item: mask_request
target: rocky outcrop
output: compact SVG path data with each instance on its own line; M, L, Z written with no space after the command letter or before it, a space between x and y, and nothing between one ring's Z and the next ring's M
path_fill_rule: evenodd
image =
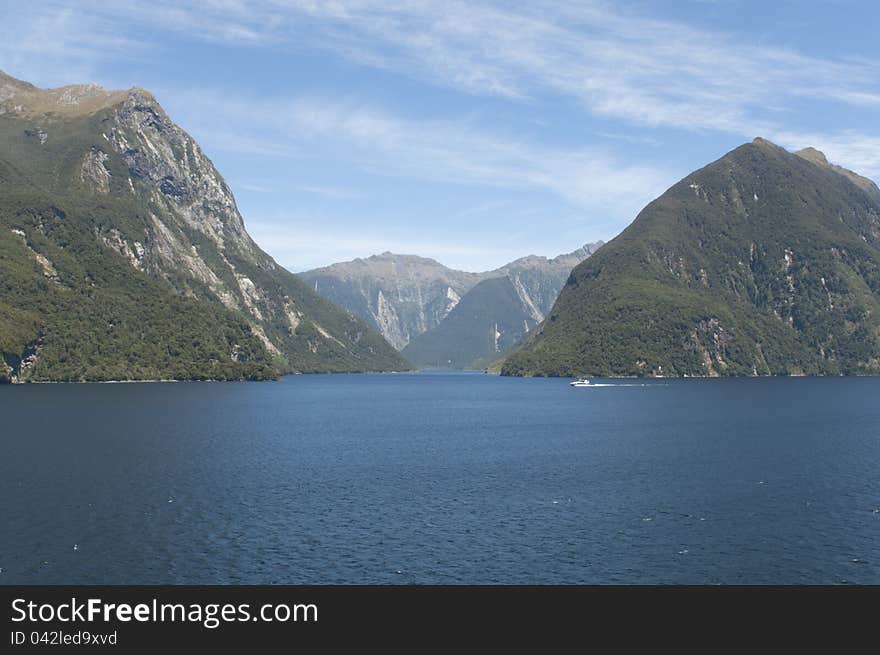
M571 269L601 246L602 242L596 242L555 258L528 256L491 271L474 273L450 269L431 259L410 255L400 255L387 252L302 273L301 277L320 294L368 321L396 348L403 350L414 339L437 328L477 284L490 279L509 278L517 294L522 315L514 322L520 326L540 322L556 297ZM508 314L507 288L503 285L490 287L504 290L504 298L498 300ZM432 358L438 358L432 349Z
M107 154L100 150L93 148L86 154L81 167L80 180L91 187L95 192L103 194L108 194L110 190L110 179L111 175L103 163L109 158Z
M395 348L402 349L413 337L437 326L457 304L461 296L483 278L483 274L471 273L450 269L431 259L410 255L386 253L341 263L299 274L317 293L361 317L380 332Z
M9 383L16 384L26 380L29 371L37 364L40 350L44 344L45 334L41 329L37 338L25 344L21 352L16 354L8 353L0 353L0 361L2 365L0 369L0 383Z
M231 190L195 140L171 120L153 95L141 88L110 92L92 84L43 90L0 73L0 139L20 139L24 133L28 148L18 162L5 162L0 148L0 171L17 177L14 190L33 184L48 199L41 215L53 212L52 201L74 207L86 231L109 256L120 256L138 275L145 274L167 285L181 296L219 305L245 318L252 332L282 371L407 369L407 363L362 321L318 296L298 278L275 263L249 236ZM51 243L34 253L47 277L57 277L59 261L51 262ZM32 227L41 239L55 239L55 234L42 222ZM229 360L240 361L243 352L230 346Z

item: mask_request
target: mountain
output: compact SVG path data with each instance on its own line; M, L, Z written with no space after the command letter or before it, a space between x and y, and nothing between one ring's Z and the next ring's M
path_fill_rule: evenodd
M471 289L441 323L433 329L417 336L403 349L402 354L415 365L424 368L447 368L458 369L483 367L520 341L541 320L532 311L532 306L525 304L517 287L511 278L504 276L484 280Z
M551 259L535 256L521 258L489 273L463 296L460 301L436 327L414 337L401 352L415 366L426 368L482 368L518 343L544 319L573 268L599 248L599 242Z
M812 148L793 154L759 137L686 177L645 208L626 230L574 270L547 319L502 366L503 375L719 376L880 373L880 191L872 181L829 163L822 154Z
M390 344L399 350L406 346L411 338L438 325L459 301L462 296L481 280L485 278L485 274L464 272L450 269L431 259L410 255L401 255L385 252L364 259L360 258L301 273L300 277L317 293L362 318L381 333Z
M365 319L415 364L422 366L463 366L485 357L495 358L498 352L518 341L526 332L543 319L573 267L597 249L601 241L551 259L535 256L524 257L492 271L474 273L450 269L432 259L389 252L305 272L299 275L318 293ZM483 304L476 315L470 313L475 301L463 302L474 291ZM496 340L494 335L496 322L502 335ZM506 283L490 282L504 278ZM453 319L451 325L445 325L448 319Z
M276 264L248 235L230 189L196 142L168 117L154 97L141 88L109 92L93 84L42 90L0 72L0 355L0 376L9 380L202 379L273 378L284 372L408 369L408 365L379 335L360 320L317 295L297 277Z

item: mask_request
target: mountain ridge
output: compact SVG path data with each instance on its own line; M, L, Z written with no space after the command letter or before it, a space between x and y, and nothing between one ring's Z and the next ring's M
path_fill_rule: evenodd
M433 259L415 255L386 252L364 258L358 258L303 272L298 274L319 293L363 318L380 331L393 346L403 351L414 339L437 328L471 290L484 281L495 278L512 277L523 305L540 313L542 318L571 269L602 245L600 241L552 258L529 254L492 270L481 272L462 271L450 268Z
M764 139L755 139L682 179L641 211L632 224L594 256L575 268L546 320L501 367L506 375L686 376L880 373L880 200L869 185L820 160L814 151L798 156Z
M0 289L0 304L21 309L44 326L51 324L31 366L21 371L23 348L18 327L7 325L0 337L8 379L102 379L112 375L125 377L125 365L114 365L109 354L96 347L88 351L88 361L77 362L68 352L81 346L102 326L118 324L102 316L96 296L113 293L123 314L137 313L138 302L131 292L138 287L156 301L153 314L141 314L142 322L161 317L164 329L190 333L186 321L176 321L162 307L184 307L169 295L186 298L184 315L197 324L213 320L236 326L231 333L189 335L178 350L185 355L186 365L126 332L118 347L129 348L135 376L215 378L215 368L223 379L252 376L241 363L246 358L261 370L256 377L272 377L288 372L399 370L410 366L362 321L313 293L298 277L278 265L249 237L231 189L193 138L173 122L152 94L137 87L124 91L107 91L96 85L77 85L44 91L4 74L0 79L0 180L0 243L8 257L0 265L23 289L41 277L50 281L48 305L10 285ZM84 293L96 324L80 323L74 329L69 297ZM102 267L114 272L89 297L89 291ZM203 352L204 341L211 341L210 356Z

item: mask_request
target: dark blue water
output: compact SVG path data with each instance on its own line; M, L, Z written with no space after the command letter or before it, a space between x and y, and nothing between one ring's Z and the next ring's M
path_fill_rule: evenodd
M572 390L566 380L510 379L474 374L294 376L277 383L68 385L0 386L0 583L880 583L880 378L687 380Z

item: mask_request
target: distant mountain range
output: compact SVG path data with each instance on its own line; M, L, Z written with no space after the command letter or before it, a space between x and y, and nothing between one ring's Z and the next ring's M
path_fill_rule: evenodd
M410 368L407 362L363 321L333 305L271 259L249 238L229 187L196 142L169 118L153 96L141 88L110 92L92 84L43 90L0 72L0 381L56 380L272 378L287 372L391 370Z
M643 209L631 225L573 271L546 319L503 364L502 373L512 375L678 376L844 374L880 374L880 191L872 181L828 162L823 154L811 147L794 154L763 139L755 139L683 179Z
M524 257L492 271L473 273L450 269L431 259L389 252L313 270L299 274L316 292L363 318L376 329L415 366L433 368L464 368L481 366L495 358L518 342L544 318L573 267L595 252L602 244L597 242L551 259L535 256Z

